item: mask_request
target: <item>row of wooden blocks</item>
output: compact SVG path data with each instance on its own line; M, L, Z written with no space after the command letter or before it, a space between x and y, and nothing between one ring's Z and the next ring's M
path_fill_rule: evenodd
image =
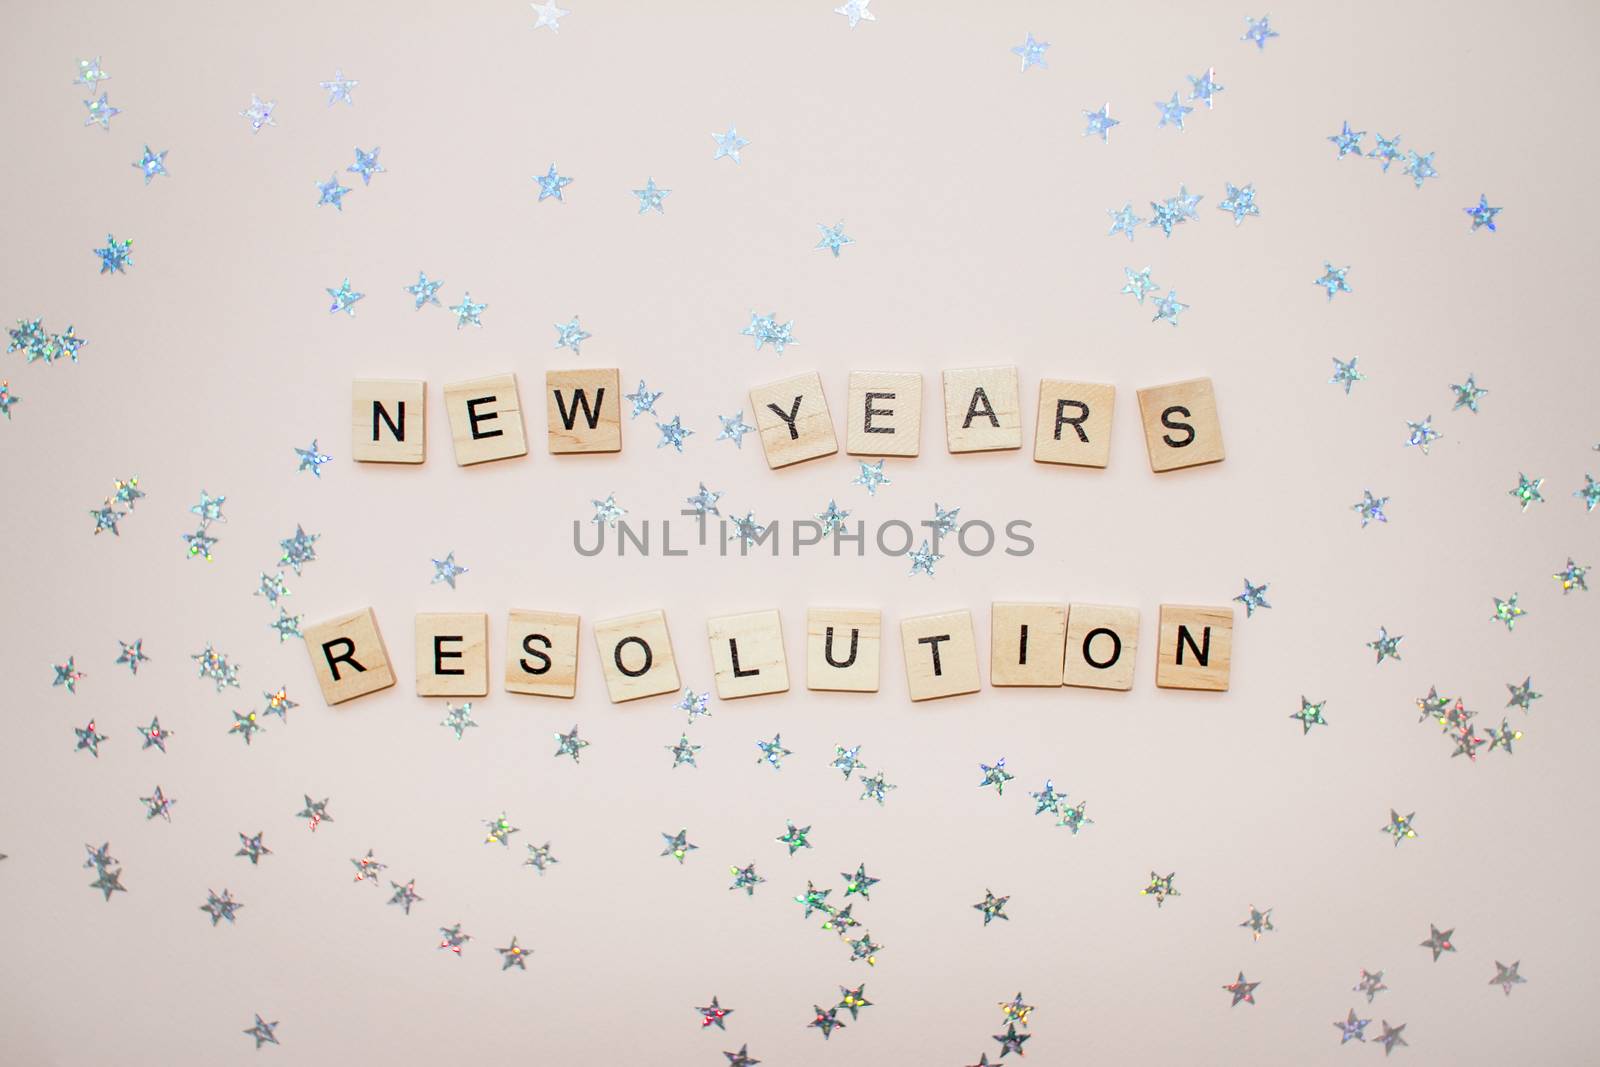
M1141 615L1136 608L1081 604L995 602L991 614L990 683L995 686L1078 687L1117 690L1132 689ZM1161 688L1227 691L1231 666L1232 608L1163 604L1160 608L1155 682ZM717 696L730 699L785 692L791 687L779 611L765 610L708 619L707 632ZM879 689L882 621L877 609L810 608L806 620L806 687L811 690L873 692ZM613 704L679 691L681 683L664 611L654 610L593 624L601 669ZM415 616L416 692L425 697L485 697L489 688L488 618L482 613L423 613ZM901 643L910 699L919 701L976 692L980 687L979 654L970 611L963 610L901 619ZM579 615L512 609L507 620L504 689L512 693L571 699L577 691ZM332 705L393 686L395 676L373 611L364 609L305 628L304 637L324 699Z
M1202 378L1137 390L1137 396L1151 468L1160 472L1222 461L1224 450L1211 380ZM943 381L946 442L951 454L1022 448L1023 421L1016 366L944 370ZM618 368L547 370L546 375L547 444L550 454L615 453L622 449L622 395ZM1033 459L1041 463L1103 468L1108 464L1115 389L1111 385L1044 379L1039 384ZM918 456L922 421L922 374L914 372L850 372L846 413L846 452L854 456ZM774 469L837 453L839 443L819 374L812 372L751 389L750 404L768 464ZM509 373L444 386L444 401L457 463L463 466L527 455L527 443L516 376ZM426 456L425 381L364 379L353 382L352 421L354 459L365 462L419 464Z

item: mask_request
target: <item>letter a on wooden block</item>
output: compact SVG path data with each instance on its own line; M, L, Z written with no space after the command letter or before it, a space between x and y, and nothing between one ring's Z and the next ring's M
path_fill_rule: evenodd
M1034 454L1035 461L1042 463L1104 468L1108 462L1115 391L1114 386L1045 379L1040 382L1038 413Z
M837 441L819 374L813 372L751 389L750 397L758 430L769 467L775 469L837 452Z
M1062 684L1067 613L1064 606L1041 603L994 602L991 614L991 652L990 683L995 686L1032 686L1057 687Z
M910 700L918 701L976 692L980 687L978 659L970 611L962 611L910 618L901 620L902 641Z
M1158 687L1191 690L1226 691L1229 687L1233 614L1231 607L1164 605L1160 607L1160 625L1156 680Z
M549 453L555 454L620 452L622 447L620 408L621 402L619 369L599 369L550 370L546 372L546 385Z
M426 442L425 406L426 388L423 381L360 379L352 383L352 458L359 462L419 464L425 462Z
M707 624L710 649L718 698L725 699L784 692L790 689L779 613L776 609L710 619Z
M450 384L444 387L445 406L458 465L465 466L526 455L527 450L519 395L515 376L510 373L477 380Z
M678 691L679 679L664 613L656 610L595 623L595 635L602 668L611 701L619 703Z
M480 613L418 613L415 618L416 691L418 696L486 696L488 692L487 647L487 616Z
M1203 378L1138 390L1137 394L1152 471L1156 473L1219 462L1225 458L1223 443L1211 379Z
M881 639L881 614L877 609L812 608L807 611L807 689L819 691L877 692L879 686Z
M998 450L1019 449L1022 443L1022 432L1017 370L1014 366L950 370L944 371L945 414L948 451L952 453Z
M852 371L848 378L847 427L847 453L853 455L880 456L915 456L919 455L922 414L922 375L918 373Z
M579 615L512 609L508 616L506 645L507 653L505 688L507 692L550 697L571 698L575 695L577 670Z
M1134 608L1075 603L1069 606L1067 630L1064 685L1124 691L1132 688L1136 663L1140 612Z
M394 685L394 674L374 615L370 608L343 615L305 628L303 634L314 672L326 703L332 706Z

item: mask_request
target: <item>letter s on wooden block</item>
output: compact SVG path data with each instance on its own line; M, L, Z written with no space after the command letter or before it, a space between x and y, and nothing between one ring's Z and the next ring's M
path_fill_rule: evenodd
M1105 468L1108 463L1115 393L1114 386L1050 379L1040 381L1034 459L1040 463Z
M807 689L817 691L877 692L879 687L881 648L881 613L876 609L830 608L810 608L807 613Z
M1162 604L1160 608L1159 639L1156 679L1158 687L1167 688L1225 692L1229 687L1233 622L1232 607L1183 606Z
M943 374L947 447L951 454L981 451L1020 449L1022 442L1022 433L1017 368L1013 366L947 370Z
M1042 603L994 602L991 611L991 654L990 681L993 686L1025 686L1058 687L1062 684L1067 612L1063 605Z
M577 670L579 615L511 609L507 623L505 688L507 692L570 699L575 695Z
M1068 686L1127 691L1132 688L1137 656L1140 615L1137 608L1071 603L1068 610L1064 683Z
M548 451L553 454L592 453L614 453L622 450L620 374L617 368L550 370L546 372L547 424Z
M664 612L655 610L624 617L596 622L594 629L601 665L612 703L619 703L677 691L680 683Z
M1225 454L1212 383L1207 377L1142 389L1137 394L1152 471L1157 473L1223 461Z
M725 699L785 692L790 688L779 613L776 609L708 619L707 628L718 699Z
M426 460L426 426L425 419L426 385L423 381L359 379L352 382L352 458L359 462L421 464Z
M487 616L481 613L418 613L415 618L416 695L442 697L486 696L488 692L487 645Z
M388 656L372 610L367 608L305 627L303 635L316 679L327 704L332 706L394 685L394 677Z
M851 455L913 457L919 455L922 414L922 374L913 372L875 372L853 371L849 373L846 427L847 453Z
M816 371L751 389L750 396L757 427L769 467L775 469L838 452L837 442L820 377Z
M919 701L975 692L980 688L978 660L971 615L967 610L903 619L901 623L902 642L910 700Z
M503 374L487 378L444 385L445 408L450 426L456 461L460 467L527 455L526 441L516 377L512 374Z

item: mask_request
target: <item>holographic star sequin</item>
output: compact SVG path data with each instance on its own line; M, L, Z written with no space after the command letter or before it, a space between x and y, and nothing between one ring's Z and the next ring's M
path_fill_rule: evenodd
M731 440L737 448L742 449L742 438L746 433L754 432L755 428L743 422L742 415L742 408L733 416L716 415L722 427L714 440Z
M1577 565L1573 559L1569 557L1564 570L1557 572L1552 576L1561 587L1563 595L1575 589L1587 592L1586 571L1591 568L1586 565Z
M1442 437L1441 433L1433 428L1431 424L1431 414L1423 419L1418 421L1406 420L1408 434L1405 443L1405 447L1418 446L1423 455L1427 455L1432 442Z
M1361 524L1364 529L1370 521L1387 522L1386 516L1383 510L1384 506L1388 501L1389 497L1374 497L1370 490L1363 490L1363 500L1352 506L1351 510L1359 511L1361 518Z
M712 133L711 136L716 143L717 147L713 157L713 161L726 157L732 159L736 164L741 162L740 151L750 144L749 140L740 136L735 127L731 125L725 133Z
M231 712L234 721L227 731L231 734L238 734L248 746L254 734L264 731L264 726L260 721L255 711L251 710L243 713L236 711Z
M1178 316L1190 306L1177 301L1175 290L1170 290L1167 294L1154 301L1154 305L1156 313L1151 322L1168 322L1175 327L1179 324Z
M1103 143L1108 143L1109 131L1115 126L1120 124L1120 120L1112 119L1109 115L1109 103L1105 103L1098 111L1092 111L1084 110L1082 113L1086 121L1083 137L1097 135L1101 137Z
M100 56L92 59L77 59L78 72L72 84L77 85L84 85L93 91L98 82L109 79L110 75L103 70L100 63Z
M263 101L252 92L250 106L239 114L250 122L252 133L259 133L264 126L277 126L272 116L276 101Z
M574 763L580 762L580 756L582 749L588 747L590 742L580 739L578 735L578 728L576 724L566 734L558 733L554 735L558 741L558 748L553 755L558 758L564 755L571 757Z
M153 717L149 725L138 729L143 742L140 751L153 747L164 753L166 752L166 741L174 732L161 727L158 717Z
M316 478L320 479L320 470L323 465L331 461L332 457L319 451L317 439L314 438L308 448L294 448L298 461L297 472L310 471Z
M313 833L322 822L330 822L335 821L327 809L329 801L325 798L319 801L313 801L311 797L303 794L304 804L302 811L298 813L296 817L308 819L310 829Z
M482 311L488 307L486 303L471 301L470 292L465 292L461 302L448 308L457 318L457 330L469 325L481 328L480 316Z
M1003 1060L1010 1052L1015 1052L1020 1056L1025 1055L1024 1045L1027 1040L1031 1039L1032 1035L1024 1032L1019 1032L1014 1024L1009 1024L1004 1034L992 1035L992 1039L999 1042L1001 1050L1000 1055Z
M1044 58L1044 52L1050 48L1050 43L1037 41L1031 32L1028 32L1024 43L1011 47L1010 52L1022 60L1021 72L1025 74L1030 67L1035 65L1048 70L1048 64Z
M11 390L8 380L0 379L0 412L8 421L12 418L11 409L15 404L19 403L22 398Z
M1365 1043L1364 1029L1372 1020L1357 1018L1354 1008L1350 1010L1345 1021L1334 1021L1333 1025L1340 1030L1340 1042L1341 1046L1353 1039Z
M863 791L858 799L868 799L875 800L880 806L884 804L887 790L896 789L896 785L886 782L884 772L878 771L872 775L862 774L858 776L858 781L863 785Z
M1396 848L1403 840L1416 838L1418 835L1412 824L1415 812L1403 816L1399 815L1395 810L1391 808L1389 820L1385 826L1381 827L1381 831L1391 836Z
M961 509L960 507L948 510L942 508L939 504L934 502L935 514L932 520L925 521L924 525L930 527L937 535L944 536L952 534L957 530L959 525L957 518Z
M669 423L657 422L656 427L661 434L656 447L672 446L681 455L686 438L693 435L693 431L682 426L680 416L675 415Z
M1586 512L1591 512L1600 502L1600 483L1592 476L1585 473L1585 486L1576 491L1571 495L1584 501Z
M753 546L766 534L767 528L755 520L752 512L747 511L744 517L733 516L730 521L734 529L728 540L732 541L736 540L740 542L742 550Z
M532 950L526 949L519 945L517 939L514 935L508 947L495 949L502 957L502 972L513 967L526 971L526 957L532 954Z
M1265 932L1272 932L1275 928L1271 920L1272 907L1264 910L1256 908L1253 904L1249 906L1249 914L1246 920L1238 926L1251 930L1252 941L1258 941Z
M1531 705L1533 701L1542 698L1543 694L1533 691L1531 687L1531 676L1528 676L1523 683L1519 685L1509 683L1505 684L1512 695L1506 707L1519 707L1526 712L1531 711Z
M76 743L75 751L82 751L87 750L93 757L98 758L98 744L108 738L97 732L96 721L91 719L84 728L74 728Z
M750 323L740 331L740 335L753 337L755 350L759 351L764 344L771 344L776 354L781 356L788 345L798 344L792 337L793 320L779 324L774 313L760 315L752 312Z
M679 710L687 713L687 721L692 724L700 717L710 715L708 705L710 696L709 692L697 693L691 688L687 688L678 703L674 705L674 710Z
M596 524L604 524L609 527L615 527L617 522L627 511L614 500L614 494L609 494L604 500L594 499L590 501L596 510L591 521Z
M1341 133L1325 138L1336 145L1338 152L1338 158L1342 159L1348 154L1359 157L1363 154L1360 144L1367 131L1352 131L1347 121L1343 123Z
M1358 984L1353 990L1366 995L1368 1003L1372 1003L1378 993L1389 989L1382 981L1384 971L1370 972L1363 968Z
M1184 130L1184 117L1193 111L1192 107L1182 104L1179 92L1173 92L1169 100L1165 102L1158 102L1154 104L1160 112L1158 128L1174 124L1180 132Z
M253 1025L241 1032L255 1040L255 1048L259 1050L263 1045L269 1043L275 1045L280 1044L274 1032L279 1023L278 1021L269 1022L265 1021L260 1014L256 1012Z
M314 183L318 191L319 197L316 205L331 204L342 212L342 197L349 192L350 188L340 185L336 173L326 182L319 181Z
M159 816L169 823L171 822L171 811L176 802L176 798L166 796L159 785L153 789L151 796L139 798L146 808L145 814L147 821L151 820Z
M838 1007L830 1007L824 1010L821 1006L813 1005L814 1019L808 1024L808 1028L816 1028L820 1030L824 1038L829 1038L833 1030L845 1028L846 1024L841 1020L837 1019Z
M199 516L202 523L207 524L214 522L227 522L221 511L227 496L220 496L212 497L202 489L199 502L189 509L190 513Z
M1397 1045L1404 1047L1409 1043L1401 1036L1407 1024L1392 1027L1386 1019L1381 1020L1382 1032L1379 1036L1375 1038L1375 1042L1383 1048L1386 1056L1391 1053L1393 1048Z
M442 280L430 280L424 271L419 271L418 281L412 285L402 288L414 298L414 308L418 310L430 303L436 306L440 305L437 295L437 290L444 284Z
M1526 979L1519 975L1520 960L1512 963L1508 967L1497 960L1493 962L1497 973L1489 980L1488 984L1500 986L1506 996L1510 996L1513 985L1525 983Z
M350 106L354 103L351 91L358 86L359 82L345 77L341 69L336 69L335 74L331 80L320 82L318 87L329 93L327 106L332 107L335 103L342 102Z
M1247 618L1252 617L1255 609L1270 609L1271 605L1264 599L1270 583L1264 583L1258 586L1252 584L1249 579L1243 579L1244 591L1232 599L1239 602L1245 606L1247 611Z
M690 506L692 513L702 517L708 514L721 515L716 502L723 492L709 490L702 481L696 495L686 499L686 503Z
M272 854L272 850L264 845L263 841L264 833L260 832L252 836L239 831L240 844L241 846L234 856L247 858L253 866L258 865L260 856Z
M1215 81L1215 68L1208 68L1203 74L1198 76L1186 76L1191 84L1190 94L1188 99L1203 102L1208 109L1212 109L1214 95L1219 92L1224 91L1225 87Z
M149 657L142 652L142 637L130 643L118 641L120 648L119 655L115 661L115 665L127 665L131 674L137 675L140 663L149 661Z
M849 509L840 509L834 499L830 499L824 512L818 513L813 517L821 524L822 535L826 536L838 530L844 529L845 521L851 513Z
M734 1010L721 1008L717 996L712 996L710 1006L694 1008L701 1015L701 1029L715 1026L719 1029L725 1030L725 1020L727 1016L732 1014Z
M1479 412L1479 401L1488 391L1477 386L1474 375L1469 373L1464 383L1459 385L1451 384L1450 388L1454 396L1453 410L1465 407L1471 412L1475 414Z
M777 770L781 770L783 758L793 753L781 745L781 734L776 734L771 741L758 740L755 745L762 751L757 763L765 763Z
M858 1014L860 1010L872 1006L872 1002L864 996L864 983L852 989L844 986L840 986L840 1000L837 1007L850 1012L852 1021L858 1020Z
M1244 16L1248 27L1239 40L1254 43L1258 46L1258 51L1263 50L1267 41L1280 35L1270 27L1270 16L1265 15L1258 20L1248 16Z
M1545 502L1540 491L1544 480L1543 478L1529 479L1523 473L1519 472L1517 485L1508 493L1519 500L1522 512L1526 512L1529 505L1535 502Z
M649 177L645 188L632 190L632 194L639 200L639 207L638 214L643 214L651 210L664 214L663 199L670 194L672 190L659 188L654 182L653 177Z
M675 834L660 833L667 846L659 855L663 857L669 856L677 860L681 865L690 851L696 850L698 846L691 843L687 840L687 829L681 829Z
M1003 789L1006 782L1013 780L1015 776L1005 769L1006 759L1001 756L994 765L980 764L980 770L982 777L979 784L980 789L992 786L996 789L997 795L1003 795Z
M290 616L285 609L280 608L279 618L268 624L268 628L277 633L281 643L291 637L302 638L301 623L305 616L301 615Z
M537 17L534 29L549 27L553 33L559 34L559 20L571 13L560 8L551 0L547 0L543 3L529 3Z
M436 584L442 581L448 584L450 588L455 589L457 576L468 572L467 568L455 564L453 550L443 559L430 559L435 572L430 580L430 584Z
M1158 907L1162 906L1167 898L1182 895L1174 887L1175 872L1162 877L1152 870L1148 884L1140 890L1140 894L1154 897Z
M1442 931L1430 923L1430 934L1428 939L1421 943L1419 947L1429 948L1432 952L1433 962L1437 962L1441 954L1448 952L1453 954L1456 950L1451 938L1452 938L1454 928Z
M861 895L864 900L870 900L870 890L872 886L878 883L880 879L869 876L865 870L864 864L858 864L858 870L853 874L841 873L840 877L845 881L845 896Z
M350 860L356 871L354 882L359 883L364 881L368 882L375 888L379 888L378 875L388 866L376 859L373 850L369 849L364 857L351 858Z
M870 464L863 461L859 463L860 472L856 478L851 480L851 484L859 485L866 489L871 496L875 496L879 487L893 483L886 475L884 471L885 460L879 459L876 464Z
M664 746L673 756L672 768L687 764L692 767L697 767L695 756L702 746L690 744L686 735L680 735L680 739L674 745Z
M729 870L734 879L728 888L732 890L743 889L748 896L752 896L756 885L765 882L765 878L757 874L755 867L753 864L744 867L730 866Z
M463 933L461 923L456 923L449 927L438 927L441 939L437 948L448 950L459 957L464 944L471 939L471 935Z
M802 848L813 848L807 837L811 829L810 825L797 828L792 821L787 821L785 833L775 839L779 842L786 845L790 856L794 855L796 851Z
M1425 179L1437 177L1438 173L1433 165L1433 158L1435 154L1431 152L1423 155L1413 151L1407 151L1404 172L1413 179L1415 187L1419 189L1423 186Z
M217 693L227 686L238 687L239 683L237 678L239 667L231 664L227 656L217 651L209 642L199 654L193 654L190 658L197 661L198 677L210 679L215 682Z
M582 329L579 323L578 316L574 315L567 323L553 324L558 336L554 347L558 349L565 348L572 350L575 355L581 355L580 347L582 342L590 338L592 334Z
M1497 232L1495 220L1502 208L1489 206L1485 195L1481 195L1478 205L1462 209L1469 215L1471 222L1471 232L1475 232L1481 228L1486 228L1491 232Z
M664 394L660 391L650 391L644 380L640 379L637 390L633 393L623 395L624 399L630 402L632 408L630 418L636 418L643 413L656 414L654 407L655 402Z
M876 22L876 16L868 10L871 0L846 0L845 4L833 10L835 14L843 15L847 20L848 28L855 29L861 21Z
M286 566L292 567L296 574L300 576L304 563L316 560L315 542L320 538L320 534L307 535L298 523L293 537L280 540L280 559L277 566L281 569Z
M140 169L144 179L146 187L155 176L170 176L165 166L165 159L168 153L165 149L157 153L152 151L147 143L143 148L143 153L140 159L131 163L135 168Z
M486 834L483 844L500 844L504 847L509 847L509 837L520 831L510 824L504 811L497 817L485 820Z
M462 740L467 729L472 728L477 728L478 724L471 718L472 702L468 701L458 706L446 703L446 717L441 721L440 725L452 730L457 741Z
M820 250L825 249L831 252L834 258L838 258L842 247L847 244L854 243L854 239L846 235L843 230L843 222L841 221L832 227L820 224L816 224L822 235L817 245L813 246L813 250Z
M98 97L82 101L88 112L84 126L100 125L103 130L109 131L110 119L121 113L120 109L110 104L106 93L102 92Z
M1230 182L1225 182L1225 198L1218 204L1218 209L1232 212L1236 227L1246 218L1260 215L1253 183L1242 186L1236 186Z
M371 177L376 173L386 173L386 168L377 160L382 146L376 146L369 152L364 151L358 145L353 147L355 158L353 163L345 168L347 172L357 174L362 178L364 186L369 185Z
M1398 650L1399 644L1403 639L1403 635L1390 637L1385 627L1380 627L1380 635L1374 640L1367 643L1366 647L1374 650L1376 654L1376 663L1380 664L1387 658L1392 658L1398 661L1401 659Z
M244 905L233 898L229 890L225 888L220 895L208 889L206 902L198 909L209 914L213 928L225 919L232 926L236 913Z
M1353 292L1346 279L1350 267L1336 268L1330 263L1325 261L1324 266L1324 274L1313 282L1326 290L1328 302L1332 301L1335 294L1341 292Z
M1146 266L1143 270L1135 272L1131 267L1124 267L1126 279L1125 284L1120 291L1121 294L1133 295L1139 303L1143 304L1146 295L1161 288L1151 279L1152 267Z
M834 759L830 762L830 767L841 770L843 777L847 780L856 769L866 769L866 765L859 758L860 745L848 748L836 745Z
M92 249L93 253L101 259L99 274L114 273L126 273L126 268L135 265L131 253L132 240L128 239L118 242L112 234L108 233L105 247Z
M97 509L90 509L89 514L95 519L94 535L103 531L108 531L119 537L118 521L125 516L126 512L115 510L108 499L103 506Z
M1500 622L1504 623L1508 632L1514 630L1517 619L1527 614L1526 610L1518 606L1518 594L1514 592L1508 599L1494 598L1494 612L1490 621Z
M341 311L352 317L355 315L355 304L364 298L365 294L352 290L349 278L345 277L338 288L324 288L332 300L329 310L330 314L336 314Z
M1256 1002L1252 991L1261 983L1247 981L1241 970L1235 982L1222 986L1223 990L1229 992L1232 996L1230 1007L1242 1002L1252 1005Z
M1303 729L1303 736L1310 733L1313 726L1329 724L1324 716L1323 711L1326 701L1313 703L1302 695L1300 709L1288 717L1301 722Z
M1114 236L1120 232L1125 234L1130 242L1133 240L1136 228L1145 221L1136 215L1131 208L1131 201L1127 201L1122 209L1113 210L1108 208L1107 213L1112 221L1112 225L1108 232L1107 236Z
M539 185L540 189L538 199L539 203L551 197L564 204L563 189L573 181L572 177L563 176L558 174L553 162L545 175L534 175L534 179Z
M394 891L388 903L402 906L404 913L408 916L413 904L424 900L415 891L415 878L403 884L391 881L391 886Z
M914 576L919 573L926 573L930 578L934 577L934 569L937 563L944 558L942 554L931 551L929 542L925 540L917 550L911 553L909 557L912 565L909 575Z
M199 529L194 532L181 535L181 539L185 542L187 557L192 558L200 558L208 562L214 561L210 550L219 542L217 538L209 535L206 524L202 523Z
M1367 152L1367 158L1381 163L1382 170L1385 174L1393 162L1403 159L1405 154L1397 148L1401 139L1398 134L1393 138L1386 138L1380 133L1375 133L1375 146Z

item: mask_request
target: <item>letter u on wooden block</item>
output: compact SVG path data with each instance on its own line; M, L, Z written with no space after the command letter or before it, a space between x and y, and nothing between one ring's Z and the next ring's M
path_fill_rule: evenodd
M1164 605L1160 606L1160 626L1156 681L1158 687L1193 690L1225 691L1229 688L1233 611L1231 607Z
M820 377L815 371L752 389L750 395L757 427L769 467L775 469L837 452L837 442Z
M488 692L487 647L487 616L480 613L418 613L415 619L416 691L419 696L445 697L486 696Z
M990 683L995 686L1034 686L1057 687L1062 684L1067 614L1065 606L1043 603L994 602L991 613L991 652Z
M551 370L546 372L546 385L549 452L553 454L591 453L614 453L622 450L620 407L621 402L619 369L614 368Z
M847 453L853 455L880 456L915 456L919 455L922 414L922 374L913 372L874 372L852 371L848 378L847 423Z
M1157 473L1223 461L1225 455L1212 384L1209 378L1202 378L1143 389L1137 393L1151 467Z
M513 373L445 385L444 398L457 464L465 466L526 455L526 439L516 379Z
M776 609L709 619L707 625L715 683L719 699L725 699L784 692L790 688L779 613Z
M1064 684L1070 686L1126 691L1132 688L1136 663L1140 612L1134 608L1072 603L1068 611Z
M680 684L664 612L656 610L595 623L595 635L602 668L611 702L619 703L677 691Z
M1013 366L949 370L944 371L945 414L948 452L955 453L995 450L1020 449L1022 442L1022 433L1017 368Z
M426 460L426 430L425 415L426 387L423 381L358 379L352 383L352 458L359 462L421 464Z
M1108 464L1115 393L1114 386L1047 379L1040 381L1034 460L1041 463L1103 468Z
M975 692L980 688L978 659L970 611L962 611L910 618L901 620L902 641L910 700L919 701Z
M881 643L881 614L877 609L812 608L807 611L807 688L816 691L876 692L879 687Z
M579 615L511 609L507 623L505 688L507 692L550 697L571 698L575 695L577 670Z
M326 703L332 706L394 685L394 675L374 614L369 607L304 628L303 634L316 678Z

